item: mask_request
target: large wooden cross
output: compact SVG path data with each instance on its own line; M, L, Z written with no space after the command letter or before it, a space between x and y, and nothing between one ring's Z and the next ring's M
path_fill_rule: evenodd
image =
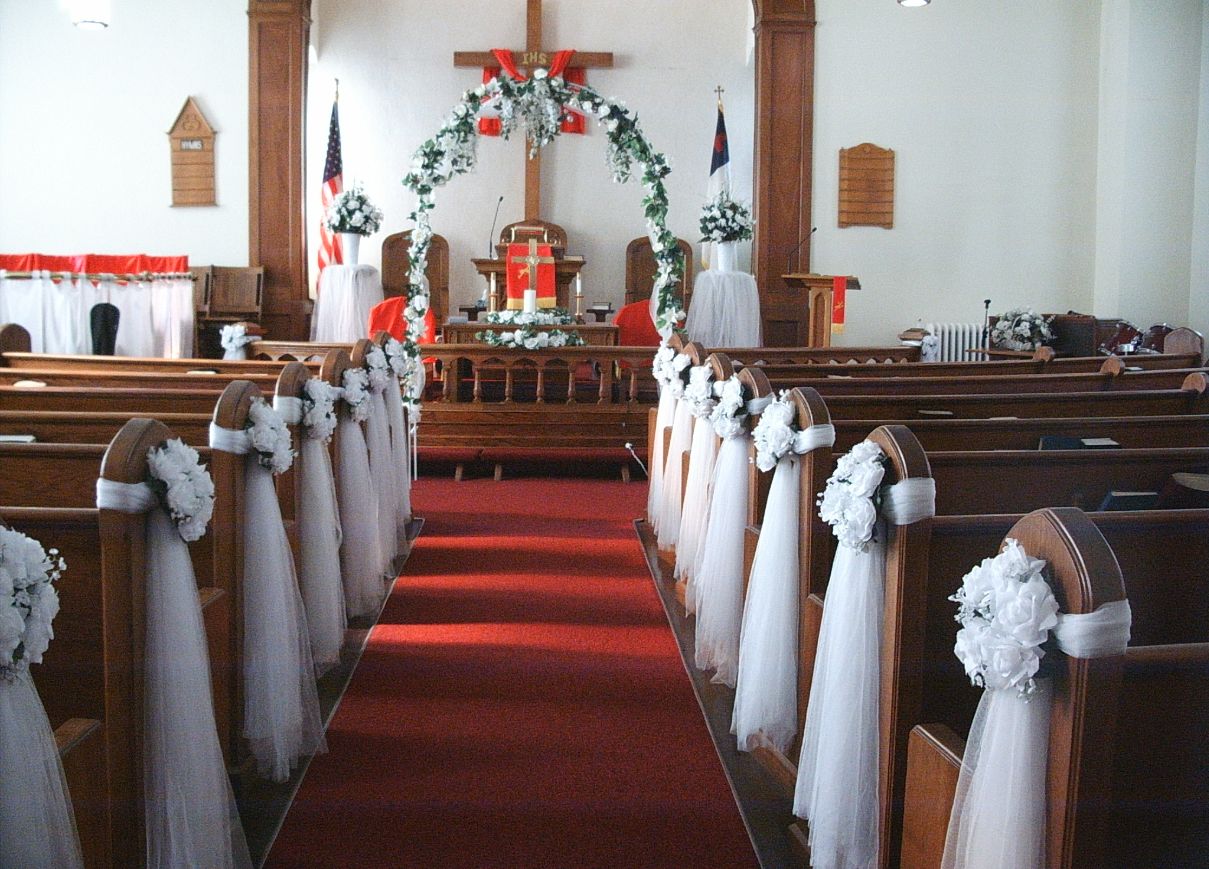
M542 48L542 0L527 0L526 24L527 29L526 46L516 66L530 72L536 68L549 67L554 51ZM525 162L525 220L540 220L540 153ZM499 63L491 51L460 51L454 53L454 67L494 67ZM578 68L612 68L614 55L610 52L575 52L571 65ZM525 154L529 150L526 142Z

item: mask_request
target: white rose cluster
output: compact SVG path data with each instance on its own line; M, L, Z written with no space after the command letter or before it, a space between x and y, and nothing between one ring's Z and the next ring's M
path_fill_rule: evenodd
M368 373L362 368L347 368L342 375L343 397L345 403L353 420L357 422L363 422L368 418L370 410L370 400Z
M332 232L368 235L378 231L383 219L383 213L371 203L359 184L335 196L325 216L325 225Z
M288 471L293 462L292 438L283 416L262 398L255 398L249 408L249 422L247 430L253 449L257 452L259 464L277 475Z
M1008 537L1002 551L994 557L985 559L963 577L961 588L949 598L960 605L956 619L960 624L954 650L973 684L992 690L1015 688L1020 696L1026 696L1036 690L1035 677L1044 653L1042 646L1058 622L1058 604L1044 576L1045 561L1030 557L1017 540Z
M236 351L255 341L257 336L247 334L246 327L241 323L225 324L220 330L220 343L225 351Z
M744 420L747 414L742 385L736 376L723 381L714 383L714 392L717 400L709 418L719 438L728 439L741 435L744 430Z
M684 389L684 399L690 402L693 416L699 419L708 419L716 404L713 387L713 371L711 366L707 365L693 366L689 369L689 383Z
M337 423L335 408L335 401L338 396L338 390L322 378L312 377L305 384L302 398L303 408L302 424L307 437L326 443L333 436Z
M762 412L752 432L752 437L756 450L756 463L761 471L770 471L775 467L780 458L791 452L799 452L797 448L801 432L795 428L796 410L788 390L784 390Z
M692 366L692 358L684 353L676 353L666 367L668 378L666 385L671 391L672 395L678 399L684 397L686 385L686 374Z
M160 492L164 504L175 524L181 537L187 542L198 540L204 535L214 507L215 490L212 478L200 461L199 453L176 437L148 452L148 464L154 487Z
M745 206L729 197L726 191L721 191L718 195L704 205L699 218L699 227L702 234L701 242L726 242L748 240L753 237L753 222L750 210Z
M1029 308L1016 308L1008 311L997 320L992 328L990 338L993 345L999 348L1021 351L1031 351L1053 340L1054 336L1051 326L1051 318L1046 318Z
M828 479L825 489L818 502L820 518L830 525L840 544L864 552L872 538L877 518L877 507L874 500L884 475L886 458L880 447L874 442L867 440L856 445L838 460L836 469Z
M531 350L578 346L582 346L586 343L580 335L556 329L550 330L538 330L529 325L517 330L497 332L484 330L476 333L476 339L490 346Z
M52 623L59 610L59 599L54 585L67 567L56 549L45 550L40 542L20 532L0 526L0 678L13 678L31 663L39 663L54 636Z
M389 383L390 373L390 367L384 350L376 345L371 345L366 354L364 367L367 374L369 388L375 394L381 394Z
M559 325L571 325L574 319L565 309L559 308L540 310L532 313L516 310L504 310L485 313L484 321L493 324L502 324L523 326L532 325L554 326Z

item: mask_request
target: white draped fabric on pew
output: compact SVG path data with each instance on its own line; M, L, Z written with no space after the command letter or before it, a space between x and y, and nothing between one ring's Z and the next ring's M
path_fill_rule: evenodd
M660 527L660 511L662 504L663 483L665 467L664 459L663 430L672 425L677 399L668 385L661 385L651 452L649 459L649 482L647 512L648 521L657 534Z
M404 410L401 390L398 378L391 376L384 395L388 412L390 443L396 477L398 502L396 509L396 521L398 537L398 548L401 552L406 544L407 525L412 517L410 492L412 479L410 436Z
M27 664L22 663L8 672L0 671L0 782L0 869L40 866L74 869L83 865L71 802L54 735Z
M905 526L935 514L935 484L931 478L905 480L882 488L881 516L864 551L842 544L837 546L825 598L798 769L793 814L809 820L812 867L816 869L864 869L875 865L879 850L878 765L879 731L880 647L884 605L886 523Z
M378 521L379 549L382 559L380 570L383 576L394 577L393 563L397 553L398 539L396 514L399 506L398 491L399 487L398 472L390 436L388 412L383 388L376 388L371 384L371 408L366 427L366 439L369 451L370 472L374 492L378 502Z
M697 417L693 430L689 452L690 458L688 476L681 513L681 522L677 544L674 577L686 581L686 609L691 615L695 610L691 607L688 589L692 583L692 570L707 525L710 500L710 485L718 450L718 439L708 417Z
M337 489L342 538L340 549L342 575L347 615L351 618L375 615L382 602L385 590L381 570L383 562L381 553L378 520L378 499L372 484L367 446L361 426L346 407L341 409L337 433Z
M660 520L657 536L658 546L664 549L673 548L677 545L682 514L683 476L683 455L690 447L693 437L694 419L691 403L682 396L676 402L671 429L671 434L664 463L664 471L659 512Z
M304 424L299 455L296 460L296 484L299 489L297 502L305 507L296 518L300 557L298 576L307 621L313 662L318 677L339 662L347 622L340 569L339 552L341 533L333 472L327 444ZM302 424L302 399L282 396L274 398L274 406L289 425Z
M309 631L291 551L281 515L271 470L261 465L247 431L227 429L210 424L210 448L245 456L243 600L244 733L261 775L274 781L285 781L301 757L326 751L318 702Z
M187 545L148 484L128 484L99 479L97 485L97 508L135 514L146 512L145 666L144 683L143 789L147 866L151 869L175 869L184 865L242 869L252 865L217 735L212 697L208 647L192 563Z
M708 348L731 347L760 347L760 306L758 289L754 278L749 274L737 271L722 271L710 269L700 272L695 280L685 327L690 340L699 342Z
M312 341L347 343L366 337L370 310L384 300L381 276L377 269L368 265L334 265L325 267L320 278L312 323Z
M150 280L121 282L107 275L95 284L81 275L54 281L48 271L37 272L29 279L9 277L0 270L0 322L17 322L30 332L32 352L66 354L90 354L92 350L90 313L95 304L106 302L116 305L120 315L116 346L116 355L129 356L182 358L192 355L194 322L193 282L189 278L170 275L153 275Z

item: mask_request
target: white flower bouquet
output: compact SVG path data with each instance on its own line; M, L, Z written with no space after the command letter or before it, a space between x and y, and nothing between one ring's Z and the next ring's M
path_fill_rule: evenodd
M383 219L383 212L371 203L360 185L355 185L335 196L325 216L325 225L332 232L368 235L378 231Z
M481 331L476 334L476 339L490 346L509 348L521 348L529 350L581 346L585 344L584 339L576 333L556 329L550 330L539 330L527 325L515 331Z
M204 535L214 507L215 490L212 478L200 461L199 453L176 437L149 451L148 460L152 488L156 490L174 522L182 538L187 542L198 540Z
M949 598L960 605L956 620L962 625L956 636L955 651L972 683L992 690L1015 688L1023 697L1036 690L1035 676L1045 651L1041 647L1058 621L1058 604L1043 574L1046 562L1029 556L1017 540L1008 538L1002 551L994 557L985 559L963 577L961 588Z
M12 529L0 526L0 679L15 677L32 663L40 663L53 635L52 623L59 609L59 599L53 584L58 581L67 565L55 549L45 550L40 542Z
M326 443L333 436L337 423L334 405L338 394L337 389L321 378L313 377L306 382L302 398L303 413L302 422L307 437Z
M714 383L714 392L717 400L709 418L719 438L726 439L737 437L744 432L744 420L748 415L741 382L734 376L724 381Z
M1030 351L1046 344L1055 338L1051 327L1052 317L1047 319L1030 308L1017 308L1009 311L999 317L992 328L990 336L991 343L997 348L1021 351Z
M548 326L572 324L574 319L567 310L560 308L550 308L531 313L515 310L504 310L485 313L485 322L493 324L503 324L523 326L528 325L539 325Z
M343 387L343 399L353 420L357 422L362 422L369 418L370 406L369 380L367 372L362 368L349 368L344 371L342 379Z
M247 430L253 449L257 452L259 464L277 475L289 470L293 462L292 438L282 415L262 398L255 398L249 408L249 422Z
M380 346L374 345L369 348L365 358L365 370L367 374L369 388L375 394L381 393L388 385L391 371L385 352Z
M693 416L699 419L708 419L712 413L717 402L714 394L713 383L713 368L707 364L700 366L692 366L689 370L689 383L684 389L684 399L690 402Z
M828 479L825 489L818 502L820 518L832 526L833 533L842 545L864 552L872 538L878 514L878 491L885 472L886 457L877 443L867 440L856 445L838 460L836 469Z
M748 240L753 237L753 222L751 212L747 207L732 199L724 190L703 206L699 221L702 242L727 242Z
M402 398L405 403L412 406L412 412L417 414L424 384L424 373L423 364L419 356L409 352L405 344L391 337L386 343L384 350L391 370L400 381Z

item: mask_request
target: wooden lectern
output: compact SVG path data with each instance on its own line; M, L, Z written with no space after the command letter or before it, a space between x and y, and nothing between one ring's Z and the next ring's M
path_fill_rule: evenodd
M833 288L835 276L810 273L794 273L781 276L787 286L806 297L809 313L809 319L806 346L817 347L826 347L831 345L832 323ZM846 290L861 290L858 278L848 276Z

